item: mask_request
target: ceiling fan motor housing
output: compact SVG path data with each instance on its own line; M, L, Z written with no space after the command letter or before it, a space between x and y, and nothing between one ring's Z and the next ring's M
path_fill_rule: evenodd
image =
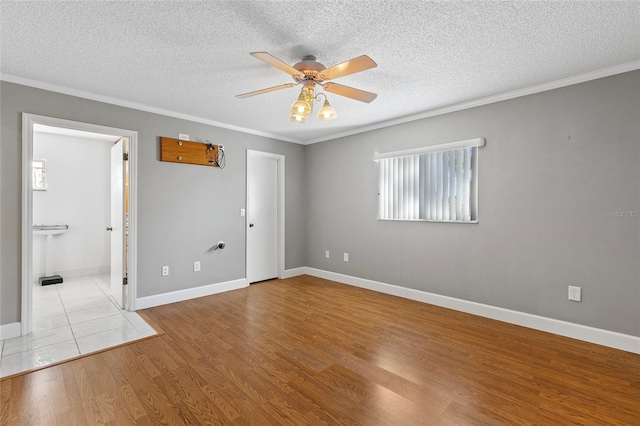
M303 57L302 61L295 64L293 68L303 73L307 77L312 79L316 77L319 71L326 69L324 65L318 62L316 57L312 55L307 55Z

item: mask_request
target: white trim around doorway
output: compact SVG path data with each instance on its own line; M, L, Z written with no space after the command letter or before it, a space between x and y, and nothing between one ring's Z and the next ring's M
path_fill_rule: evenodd
M33 274L32 267L32 247L33 207L31 161L33 154L33 127L37 124L129 138L129 219L128 252L128 310L133 311L137 310L135 304L137 292L137 157L138 135L136 131L115 128L26 113L22 113L22 216L21 220L22 230L21 275L22 292L21 297L21 318L20 327L22 336L31 333L33 312L32 301Z

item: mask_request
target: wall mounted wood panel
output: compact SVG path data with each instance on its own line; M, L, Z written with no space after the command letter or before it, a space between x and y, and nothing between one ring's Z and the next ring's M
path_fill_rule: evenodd
M161 147L161 161L182 163L217 167L218 151L218 145L186 141L170 138L160 137Z

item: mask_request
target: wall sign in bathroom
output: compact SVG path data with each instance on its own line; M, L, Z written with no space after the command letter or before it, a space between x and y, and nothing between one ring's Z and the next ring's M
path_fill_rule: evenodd
M39 191L47 191L46 166L46 160L42 159L32 159L32 189Z

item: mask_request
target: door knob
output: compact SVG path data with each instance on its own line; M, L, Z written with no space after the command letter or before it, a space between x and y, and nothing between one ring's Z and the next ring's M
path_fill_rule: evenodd
M249 227L254 227L254 225L255 224L251 223L250 222Z
M109 231L113 231L113 227L107 227L106 230Z

